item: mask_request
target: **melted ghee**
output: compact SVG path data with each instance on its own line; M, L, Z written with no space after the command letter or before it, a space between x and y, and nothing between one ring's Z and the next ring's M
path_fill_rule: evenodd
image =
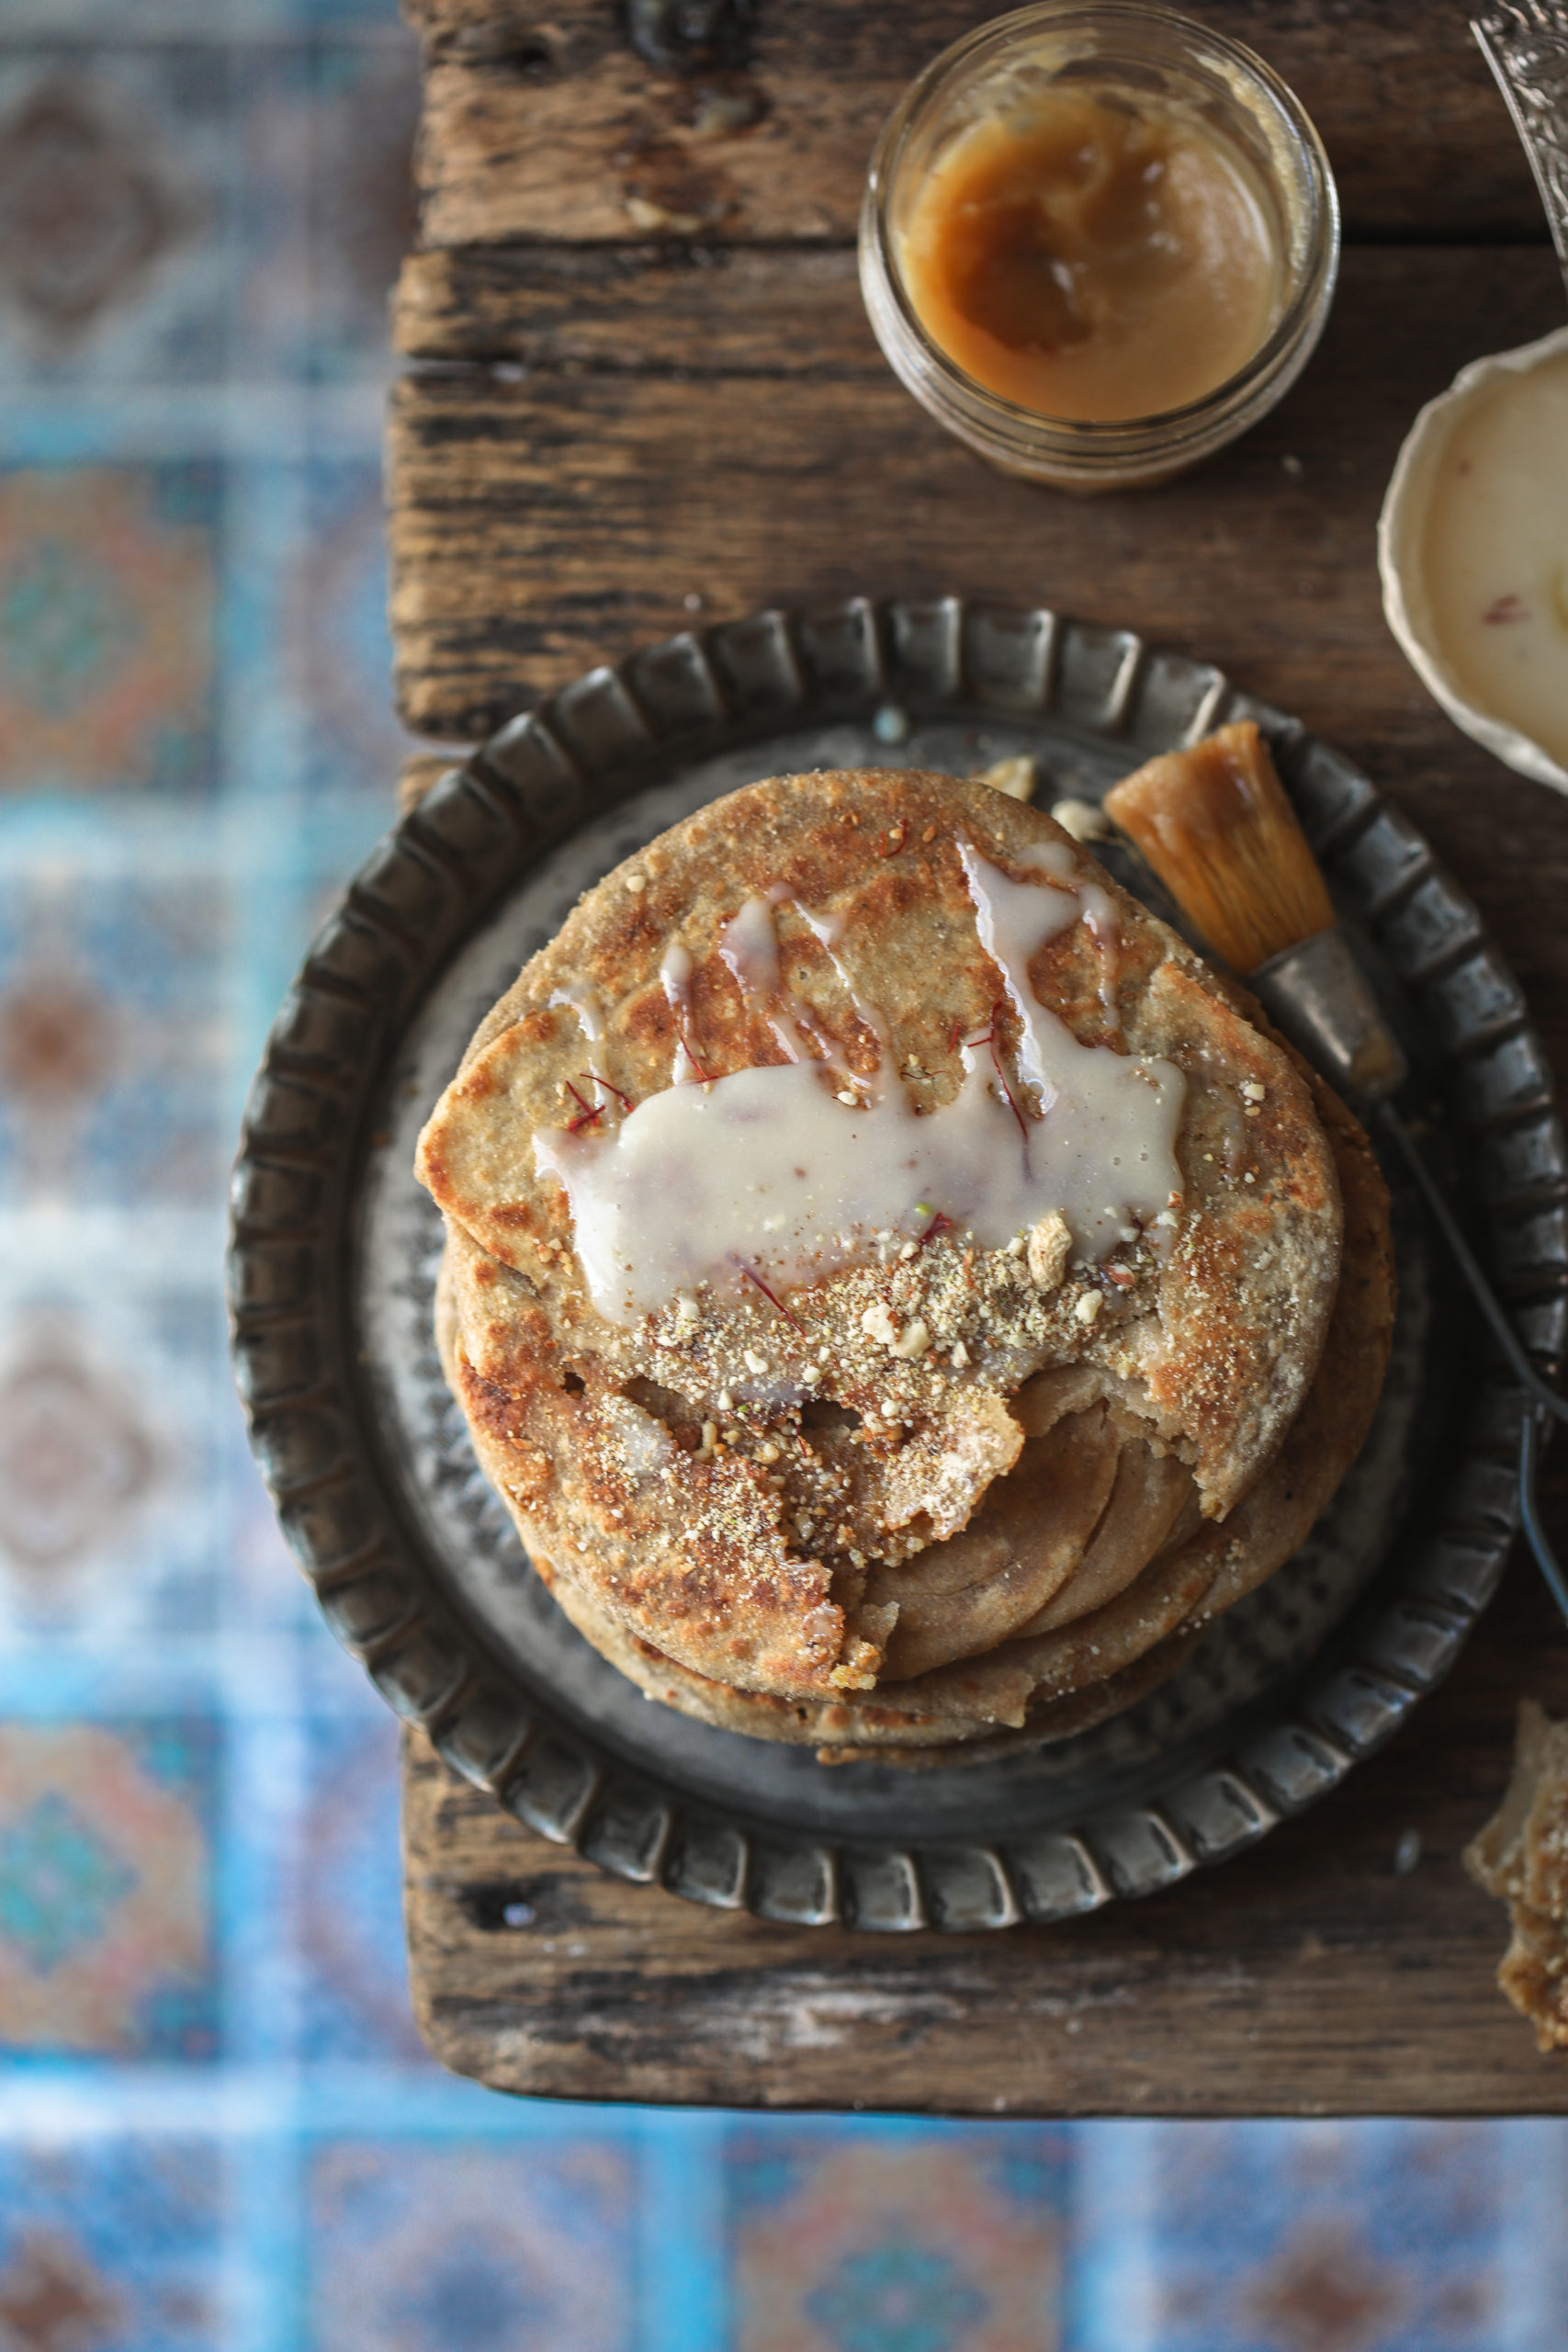
M897 244L907 294L929 335L960 368L992 391L1046 417L1099 422L1149 417L1201 399L1239 371L1266 339L1282 311L1285 275L1265 197L1238 151L1194 119L1059 90L983 119L952 142L915 192Z

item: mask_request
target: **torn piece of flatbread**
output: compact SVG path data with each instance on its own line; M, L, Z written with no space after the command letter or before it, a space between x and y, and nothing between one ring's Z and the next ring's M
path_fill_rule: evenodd
M1464 1850L1464 1865L1480 1886L1508 1904L1514 1937L1497 1973L1499 1984L1511 2002L1534 2026L1538 2046L1543 2052L1568 2047L1568 1720L1554 1723L1533 1700L1520 1704L1513 1773L1499 1811Z

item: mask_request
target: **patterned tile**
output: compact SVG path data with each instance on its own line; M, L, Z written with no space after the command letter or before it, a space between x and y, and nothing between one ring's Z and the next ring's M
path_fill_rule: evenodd
M0 2341L9 2352L215 2352L222 2325L224 2150L214 2143L191 2139L116 2136L62 2145L0 2145Z
M312 2352L630 2352L635 2340L634 2172L625 2149L585 2132L581 2139L502 2147L457 2140L435 2145L389 2140L330 2143L315 2154L309 2180L307 2233L311 2256L307 2343Z
M68 1637L95 1647L209 1631L215 1623L224 1340L220 1304L198 1265L182 1272L126 1273L129 1226L102 1244L48 1245L19 1219L7 1226L0 1274L0 1644L19 1646Z
M6 1434L0 1442L0 1548L27 1600L55 1599L64 1576L138 1510L157 1481L160 1448L130 1387L107 1379L89 1357L81 1335L69 1317L39 1313L17 1330L13 1358L0 1377L0 1410Z
M1505 2207L1497 2136L1488 2125L1376 2121L1356 2124L1157 2126L1153 2261L1158 2285L1157 2352L1488 2352L1496 2340Z
M23 1702L0 1745L0 2352L1561 2352L1568 2136L1557 2124L973 2127L588 2113L502 2102L441 2075L418 2044L407 2007L397 1848L396 1728L358 1668L333 1645L288 1557L243 1446L222 1364L215 1235L238 1079L313 926L387 816L405 741L390 718L377 404L389 365L385 300L409 233L416 51L393 0L6 0L0 6L0 375L14 463L0 474L0 1695ZM189 2135L221 2098L227 2138Z
M0 876L0 1184L9 1204L211 1205L219 1197L231 1147L225 1099L225 969L229 933L225 888L210 872L141 876L83 873L62 862Z
M188 797L209 791L216 779L214 631L222 481L210 463L25 469L0 473L0 794L157 792Z
M374 42L321 42L316 52L311 155L310 227L315 375L330 378L367 369L378 376L389 372L387 303L403 255L414 241L417 222L412 157L419 107L418 50L406 31Z
M243 381L306 379L311 375L312 316L310 241L311 154L314 125L313 53L307 40L287 39L248 51L236 94L236 132L242 183L247 193L238 229L243 260L232 291L235 312L233 356L235 375Z
M844 2128L738 2134L728 2151L733 2344L737 2352L1049 2352L1061 2342L1061 2288L1067 2142L1060 2133L1001 2124L986 2132Z
M238 96L243 180L253 195L243 218L244 261L238 294L236 363L247 375L328 382L356 377L383 380L392 368L386 302L415 227L412 158L418 107L417 47L411 33L389 27L372 37L333 38L329 31L258 51Z
M222 1468L220 1554L224 1564L222 1600L225 1623L246 1637L260 1633L314 1635L319 1630L337 1650L321 1619L311 1590L284 1541L274 1509L251 1451L239 1401L229 1393L220 1393L218 1401Z
M379 461L368 457L316 457L306 469L303 539L288 577L284 623L289 677L306 720L304 778L307 788L318 800L331 801L349 792L371 797L378 823L391 820L400 765L411 745L390 713L392 650L387 611L387 571Z
M294 0L6 0L3 21L7 40L18 43L46 38L81 42L85 47L194 36L211 40L226 31L265 28L278 6L292 7ZM308 10L313 0L299 0Z
M381 2058L434 2069L414 2028L409 2002L402 1925L399 1822L398 1728L389 1713L380 1707L373 1715L317 1720L307 1726L307 1781L292 1853L292 1894L303 1979L301 2052L308 2060Z
M405 20L400 0L6 0L4 25L8 40L46 35L96 42L161 40L191 36L211 40L227 35L244 44L317 27L344 34L362 30L370 34L401 28Z
M296 13L299 18L321 28L386 29L403 28L406 24L406 12L399 0L278 0L278 5Z
M218 379L226 366L232 266L230 70L226 49L208 42L150 45L21 46L0 51L0 380L61 383Z
M134 1723L0 1725L0 2045L18 2053L78 2052L119 2057L205 2060L218 2048L218 1991L209 1893L220 1738L216 1725L206 1718Z

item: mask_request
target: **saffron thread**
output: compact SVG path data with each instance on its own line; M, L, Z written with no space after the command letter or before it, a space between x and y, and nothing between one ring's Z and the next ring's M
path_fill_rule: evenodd
M1027 1143L1028 1129L1023 1112L1010 1085L1001 1058L998 1040L997 1020L999 1007L993 1005L990 1025L986 1032L964 1041L967 1047L988 1046L998 1083L1003 1096L1018 1125L1021 1134Z
M692 1046L685 1018L682 1014L678 1016L677 1028L680 1041L688 1059L701 1082L707 1083L712 1082L712 1075L704 1069Z
M756 1287L775 1309L803 1337L807 1336L804 1328L794 1315L783 1303L762 1279L742 1261L737 1259L735 1262L743 1277Z
M1027 1143L1028 1129L1023 1113L1009 1084L995 1038L994 1028L988 1039L993 1063L1003 1095L1018 1125L1021 1134Z

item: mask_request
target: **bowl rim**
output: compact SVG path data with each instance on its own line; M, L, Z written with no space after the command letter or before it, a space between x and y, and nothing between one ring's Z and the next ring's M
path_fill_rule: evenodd
M1410 558L1411 535L1418 528L1433 472L1447 440L1471 405L1494 386L1500 376L1524 374L1568 352L1567 324L1526 345L1475 358L1462 367L1450 386L1421 407L1402 445L1380 512L1377 533L1378 567L1385 616L1391 630L1424 685L1460 729L1516 772L1568 795L1568 770L1522 730L1470 700L1437 650L1417 561Z

